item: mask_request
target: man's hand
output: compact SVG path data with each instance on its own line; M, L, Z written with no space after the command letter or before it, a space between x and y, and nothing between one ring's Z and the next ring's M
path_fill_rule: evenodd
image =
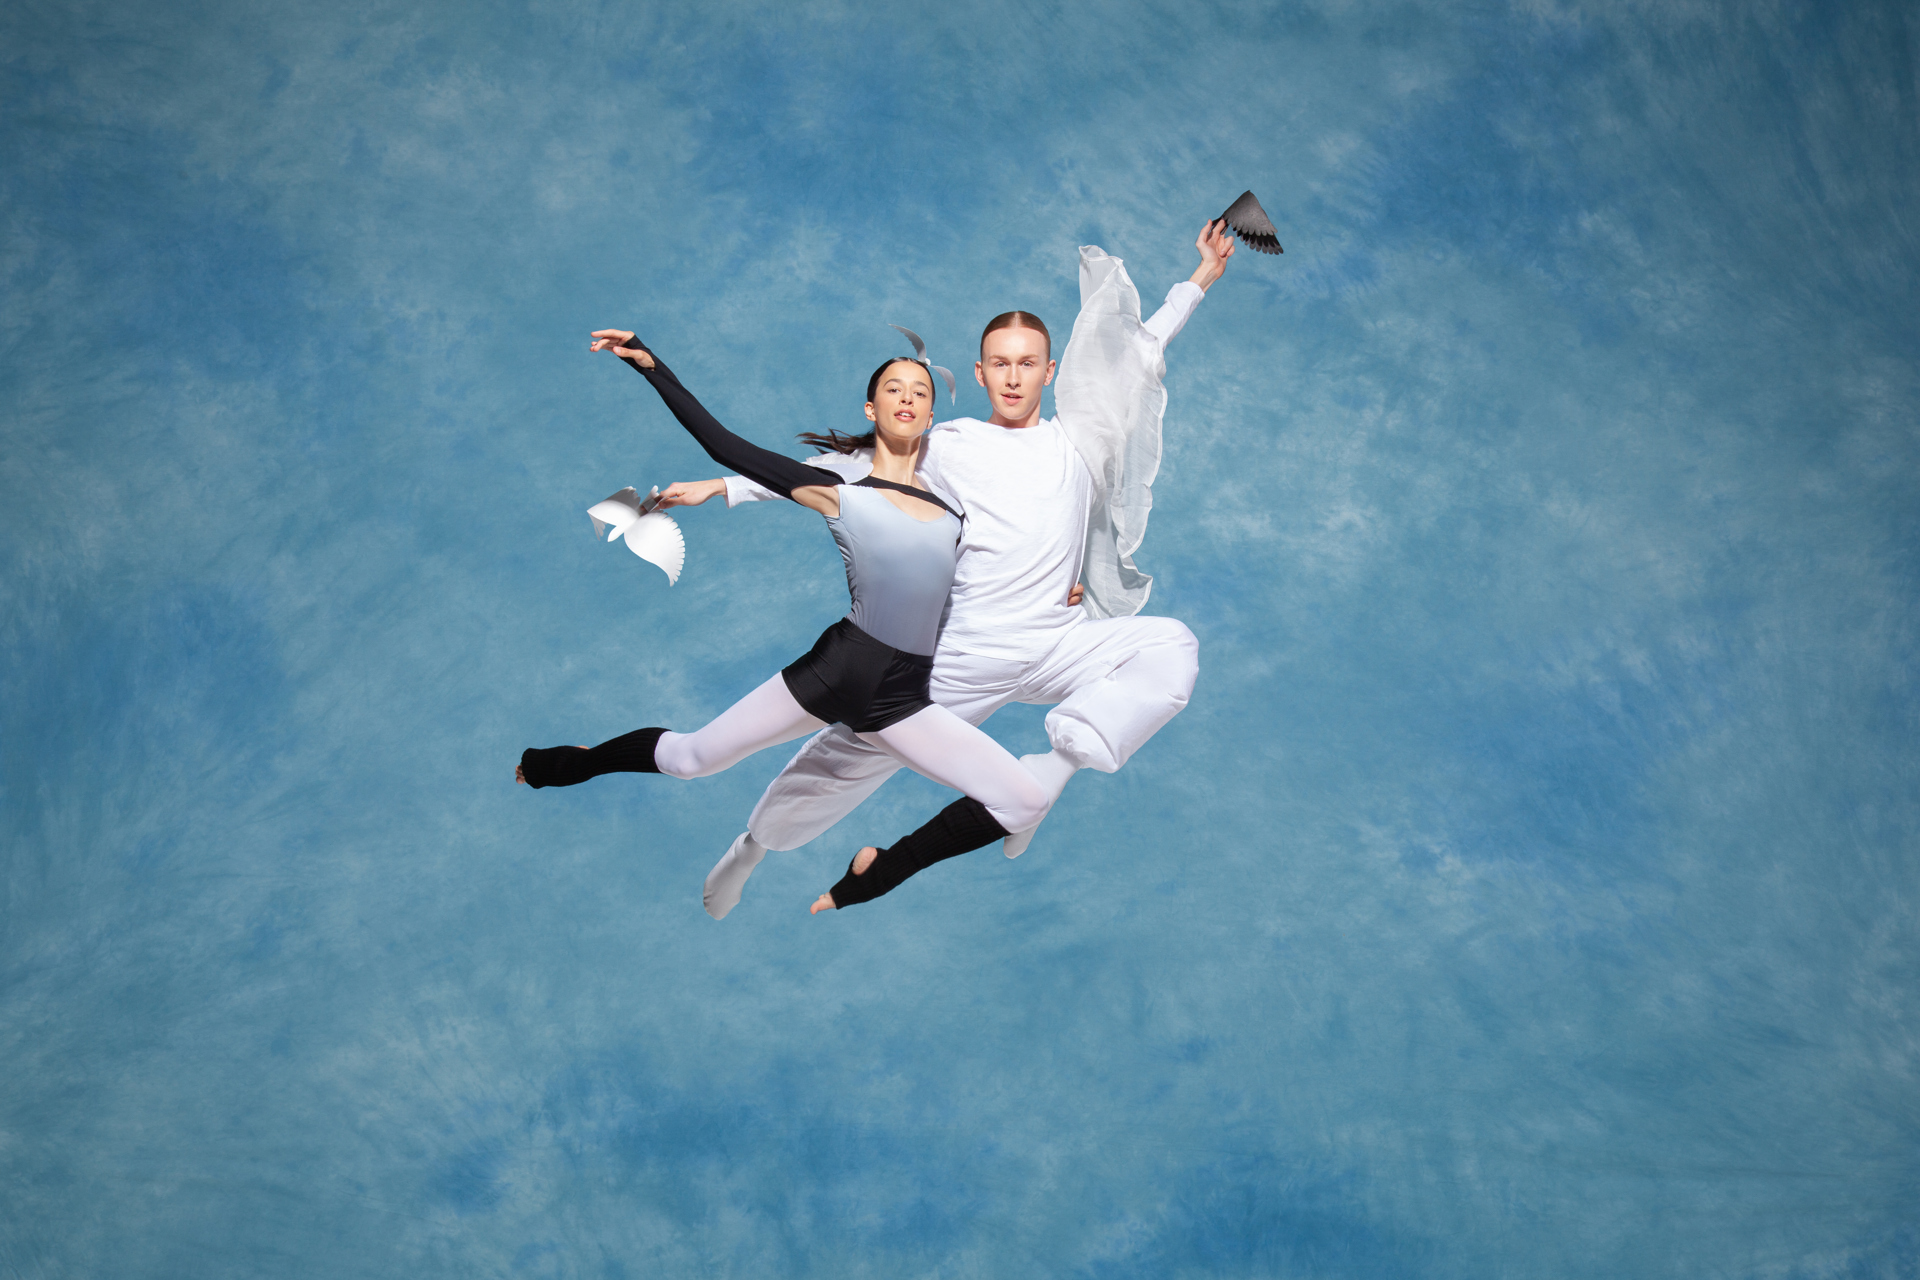
M620 357L634 360L644 368L654 368L655 361L649 353L637 347L627 347L637 336L634 332L614 329L593 331L591 336L594 340L590 347L590 352L610 350Z
M694 506L702 504L712 498L725 495L726 483L724 478L698 482L675 482L661 493L661 499L657 509L663 509L680 506Z
M1080 606L1084 593L1083 584L1076 582L1069 594L1067 604L1071 607Z
M1190 278L1191 282L1206 290L1223 275L1227 261L1234 253L1235 243L1232 231L1224 220L1210 220L1203 229L1195 243L1202 256L1201 264Z

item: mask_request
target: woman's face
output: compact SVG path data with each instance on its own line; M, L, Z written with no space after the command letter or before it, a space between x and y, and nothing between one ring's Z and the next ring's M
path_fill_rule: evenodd
M926 431L932 423L934 400L931 375L925 367L913 361L902 360L891 363L881 375L872 400L865 408L866 415L883 435L895 440L911 441Z

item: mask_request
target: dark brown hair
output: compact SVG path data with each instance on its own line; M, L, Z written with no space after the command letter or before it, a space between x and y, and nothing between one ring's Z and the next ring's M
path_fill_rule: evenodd
M1051 355L1051 337L1047 328L1039 318L1027 312L1017 310L1001 314L990 321L981 334L981 348L983 353L985 338L992 333L1001 329L1016 328L1024 328L1040 332L1047 343L1049 359Z
M798 432L797 439L820 450L848 454L864 448L875 448L877 443L877 431L871 431L857 437L834 430L824 433ZM881 378L890 367L897 363L911 363L925 370L929 369L925 363L913 357L897 357L889 359L876 369L870 378L866 394L866 403L872 403ZM933 396L937 405L937 390Z

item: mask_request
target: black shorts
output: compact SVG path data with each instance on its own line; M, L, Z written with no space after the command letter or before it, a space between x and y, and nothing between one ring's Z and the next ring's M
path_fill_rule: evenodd
M802 708L824 722L843 724L855 732L874 732L892 725L933 704L928 691L933 658L900 651L868 635L845 618L824 631L807 654L781 671L786 685Z

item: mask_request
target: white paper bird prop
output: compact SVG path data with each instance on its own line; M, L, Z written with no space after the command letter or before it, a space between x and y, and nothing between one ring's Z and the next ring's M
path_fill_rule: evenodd
M660 494L656 486L645 500L640 500L634 487L628 487L587 509L597 536L606 531L606 541L611 542L623 536L629 549L636 555L662 569L672 585L676 583L685 562L685 541L680 529L670 516L659 510Z

